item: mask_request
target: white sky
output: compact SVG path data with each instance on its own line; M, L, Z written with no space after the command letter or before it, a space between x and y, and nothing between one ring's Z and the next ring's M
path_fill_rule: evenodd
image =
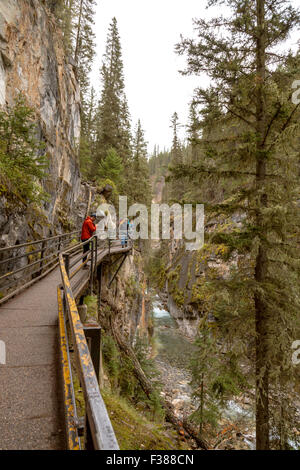
M174 51L175 44L180 41L180 34L190 38L193 34L192 19L207 16L208 12L205 8L207 0L99 0L96 14L97 56L92 77L92 82L95 88L99 91L100 84L99 71L105 49L108 28L113 16L117 18L118 26L121 40L126 90L133 126L140 117L145 133L149 152L152 153L155 144L159 145L160 150L171 147L172 135L170 121L172 114L177 111L180 123L186 125L188 114L188 105L192 97L194 88L208 81L205 77L195 77L181 76L178 71L184 68L185 60L177 56ZM294 5L300 6L300 0L293 0ZM184 126L181 130L181 138L185 135ZM208 15L212 14L211 7Z

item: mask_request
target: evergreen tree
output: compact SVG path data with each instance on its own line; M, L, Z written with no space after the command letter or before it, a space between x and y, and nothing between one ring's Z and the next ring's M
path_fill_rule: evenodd
M42 184L46 179L48 163L47 158L44 153L44 144L36 139L37 127L34 121L35 116L34 110L28 107L23 97L19 95L14 106L7 109L7 111L0 110L0 196L5 196L7 200L6 208L9 208L12 201L12 207L25 206L32 203L40 203L47 200L48 196L43 188Z
M129 184L128 185L129 194L134 202L144 204L148 206L151 204L151 190L149 168L147 158L147 146L140 120L138 121L133 142L133 159L128 180Z
M95 91L93 87L92 87L88 98L85 107L85 112L82 113L81 126L80 146L79 151L80 159L80 163L82 174L86 177L92 177L92 157L94 150L95 145L96 127L96 102Z
M189 118L188 131L188 137L189 143L191 147L191 163L196 163L198 159L199 153L199 122L197 118L196 105L194 101L190 104Z
M124 169L123 167L122 160L117 153L115 149L111 148L107 151L106 159L101 160L99 164L98 170L98 174L101 179L107 179L113 182L116 186L120 185L122 181L122 177Z
M175 166L183 164L183 151L179 139L178 135L179 125L178 115L175 111L171 119L171 124L173 131L173 138L171 152L171 165L175 167ZM184 183L183 179L179 178L176 182L172 181L169 184L170 188L169 189L169 195L171 199L175 201L179 201L183 198L184 192Z
M95 159L94 163L96 167L105 156L107 151L111 146L115 149L122 159L125 167L127 166L131 151L130 119L127 102L124 90L124 82L122 57L120 40L116 18L113 19L109 29L105 55L101 72L103 87L98 112L98 120L97 137Z
M95 55L95 35L93 28L95 23L94 19L96 2L95 0L77 0L76 9L76 15L74 45L74 59L78 69L78 77L82 96L84 102L89 86L89 76Z
M64 48L67 54L72 57L74 49L74 40L73 42L74 34L74 26L76 7L76 2L79 0L49 0L48 5L56 16L60 25L63 35Z
M200 181L209 177L211 184L222 185L226 181L226 187L216 204L206 205L206 216L218 221L217 228L209 232L209 243L226 253L226 259L231 261L231 272L229 278L220 280L219 276L201 281L197 290L202 303L209 298L208 310L213 313L221 335L231 339L231 346L243 360L252 362L256 388L256 449L268 449L270 445L270 423L277 434L284 428L285 442L287 435L291 436L294 423L285 418L291 414L295 375L291 362L290 349L299 319L299 272L297 240L299 231L299 210L296 202L299 197L298 173L299 107L291 102L292 84L299 71L299 54L286 53L275 49L290 33L300 20L299 12L292 7L289 1L258 0L254 1L236 0L209 0L210 7L225 3L233 13L229 18L219 17L208 21L200 19L195 22L198 40L185 39L176 47L180 54L186 53L188 57L187 73L207 73L212 81L211 88L197 90L197 99L202 105L202 133L201 146L205 157L192 165L176 165L173 169L174 178L185 176ZM279 418L275 413L284 406ZM205 300L201 296L206 290Z

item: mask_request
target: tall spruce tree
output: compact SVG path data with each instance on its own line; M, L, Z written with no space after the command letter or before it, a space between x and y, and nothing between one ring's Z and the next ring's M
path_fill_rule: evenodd
M178 135L180 125L178 115L175 111L171 119L171 125L173 132L173 138L171 150L171 165L175 166L183 164L183 151ZM170 188L169 189L169 194L172 200L180 201L183 197L184 193L184 183L182 178L178 178L177 182L171 181L169 184Z
M95 55L95 34L93 29L95 22L94 18L95 16L95 12L96 0L76 0L76 4L74 6L76 18L75 20L74 37L74 59L78 69L78 77L80 85L82 98L83 98L83 106L86 104L85 101L89 86L89 76Z
M201 147L205 156L199 162L188 165L183 164L174 166L172 175L176 178L188 177L199 182L209 179L211 185L223 185L225 189L213 204L206 204L206 218L215 221L208 235L209 244L220 248L231 265L230 275L225 278L216 277L202 281L199 291L205 292L202 302L209 298L208 310L213 314L218 328L227 339L231 338L231 355L234 350L242 362L248 359L253 367L256 392L256 449L269 449L271 429L273 435L280 435L281 448L286 445L295 425L291 417L294 411L295 373L291 361L291 346L299 320L299 210L297 202L299 198L299 137L300 107L292 102L292 82L298 77L300 61L299 53L284 52L278 47L300 21L300 15L287 0L276 2L272 0L209 0L209 6L226 5L232 14L227 17L221 16L208 21L201 19L194 21L198 40L184 39L177 47L178 54L187 54L187 74L199 74L204 72L211 78L212 84L208 89L198 88L197 99L202 105L202 130Z
M131 142L130 119L125 92L121 46L116 17L113 19L109 29L104 59L101 71L101 75L103 86L98 112L98 121L96 149L94 162L94 166L97 168L100 161L104 158L109 148L114 148L122 159L126 169L131 153Z
M96 130L96 102L95 89L92 87L89 94L86 98L85 103L85 108L81 115L81 127L80 146L79 150L80 158L80 163L82 174L87 178L92 177L92 157L94 150L95 146Z
M189 116L189 121L187 130L188 132L188 139L191 149L191 163L196 163L198 159L199 154L198 150L199 144L199 122L197 118L197 109L196 105L194 101L192 101L190 105Z
M145 140L144 132L142 128L140 120L138 120L133 141L133 157L128 182L129 182L128 189L130 195L133 202L144 204L148 206L151 204L151 190L149 168L147 157L147 144Z

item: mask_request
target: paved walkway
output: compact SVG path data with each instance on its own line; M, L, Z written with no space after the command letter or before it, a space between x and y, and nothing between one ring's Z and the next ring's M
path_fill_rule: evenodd
M60 370L59 363L60 359L57 312L57 286L60 282L60 273L58 267L53 272L33 286L5 304L0 309L0 339L6 343L6 365L0 365L0 449L33 449L52 450L65 448L62 397L59 374Z
M60 357L58 325L57 286L62 282L59 267L34 285L0 307L0 339L6 343L6 365L0 365L0 450L58 450L66 448L64 433L64 415L63 396L60 377ZM80 271L72 280L72 284L79 280L82 288L88 284L89 271ZM111 254L130 252L130 247L123 248L118 244L111 247ZM98 250L98 264L107 256L109 250Z

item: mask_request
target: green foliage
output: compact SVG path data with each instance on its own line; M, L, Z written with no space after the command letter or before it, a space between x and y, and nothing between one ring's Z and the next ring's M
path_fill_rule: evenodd
M221 412L226 402L232 398L232 396L239 395L248 385L239 366L237 358L234 353L222 346L217 336L217 331L213 322L204 319L198 337L195 342L196 350L192 357L191 364L192 380L191 385L194 391L193 395L197 398L199 404L198 409L190 416L191 420L199 424L202 433L203 426L211 425L209 426L216 427L221 416Z
M146 375L153 380L154 388L153 396L149 400L142 389L139 382L135 376L133 366L129 358L120 352L113 338L109 335L103 335L102 348L104 364L111 384L116 391L117 389L121 396L125 397L137 406L141 402L147 407L150 418L161 420L164 415L159 396L160 384L155 379L159 375L152 360L147 357L147 346L144 339L137 338L135 349L136 355Z
M87 319L88 321L91 317L92 318L95 320L99 319L98 318L98 309L97 296L93 295L89 295L84 297L84 304L87 305Z
M114 148L109 148L105 158L99 162L98 170L98 174L100 178L104 179L108 179L112 181L117 186L122 183L122 174L124 170L123 163L122 165L122 160L119 156Z
M120 354L118 349L111 335L102 335L102 348L103 358L107 372L112 383L116 387L118 379L119 374L120 362Z
M188 64L185 74L208 74L212 84L207 88L197 88L190 116L190 138L198 145L191 161L175 162L170 170L176 182L189 181L188 196L192 202L199 202L199 195L205 204L207 230L207 246L226 246L227 268L222 272L218 256L205 261L206 268L193 293L203 311L213 316L218 340L227 345L240 361L248 364L248 379L256 390L257 444L260 449L269 447L269 422L274 421L275 408L270 402L280 404L278 389L282 390L281 400L285 397L283 417L276 420L279 434L282 426L290 436L294 425L291 402L295 400L294 377L290 356L290 347L299 326L299 237L299 162L300 108L291 101L291 87L299 72L299 53L284 53L276 48L299 23L300 13L286 0L275 3L271 0L249 2L229 0L228 17L213 18L209 20L199 19L195 21L197 39L183 39L177 47L178 54L187 54ZM235 393L235 385L224 368L224 377L208 381L215 384L211 391L223 394ZM221 366L224 362L216 349L213 353ZM221 0L212 0L209 5L224 4ZM214 364L214 358L210 358L210 363Z
M143 411L130 403L124 398L120 396L111 390L105 389L101 392L111 420L114 431L121 450L180 450L188 447L183 443L178 441L178 437L176 431L170 430L166 432L162 424L154 422L143 416Z
M144 132L141 126L141 123L139 119L136 129L133 144L133 159L127 167L126 178L128 183L124 189L129 198L129 203L135 203L144 204L149 207L151 203L151 190L149 168L147 158L147 144L145 141Z
M155 252L150 252L150 254L145 260L144 266L144 270L151 283L152 286L160 290L164 290L167 277L166 266L166 262L162 254L161 250Z
M135 277L136 276L131 276L130 278L126 280L126 282L125 293L127 298L134 298L141 293L141 291L140 286L139 286Z
M110 148L114 148L121 158L125 168L131 155L131 145L130 120L127 102L124 90L124 81L122 55L120 39L116 20L114 17L110 25L107 39L106 50L101 71L101 75L103 86L96 117L97 123L97 132L95 146L94 165L97 169L100 161L106 158L107 152Z
M46 170L48 166L47 158L44 154L44 144L39 141L36 136L37 132L36 126L34 122L34 111L26 105L25 100L20 94L14 106L5 111L0 109L0 195L4 195L17 205L27 205L31 203L40 203L48 198L42 187L42 180L46 178Z

